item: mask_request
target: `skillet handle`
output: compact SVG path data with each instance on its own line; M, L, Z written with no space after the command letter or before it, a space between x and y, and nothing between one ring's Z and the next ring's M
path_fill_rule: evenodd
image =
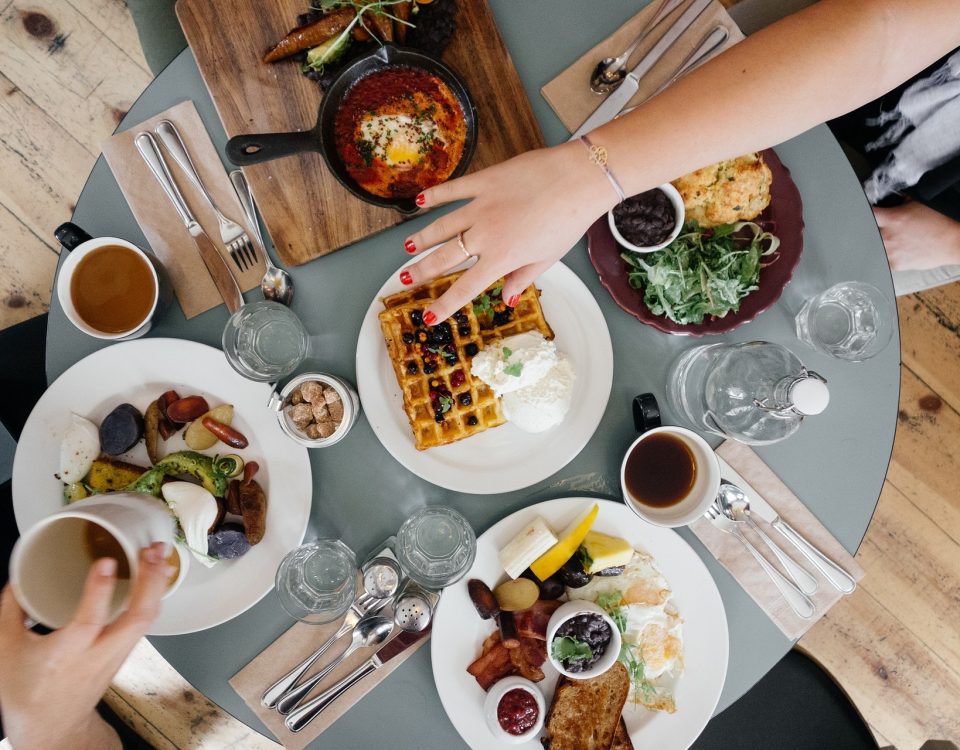
M316 133L312 130L297 132L238 135L232 138L226 143L226 155L235 166L247 166L307 151L319 151Z

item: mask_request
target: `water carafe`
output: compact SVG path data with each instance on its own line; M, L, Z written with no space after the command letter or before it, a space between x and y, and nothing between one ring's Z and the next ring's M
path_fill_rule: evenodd
M721 343L696 347L685 352L671 366L667 380L667 397L673 410L695 429L710 432L748 444L759 445L777 442L793 434L806 416L820 414L826 407L830 398L826 380L816 373L807 369L791 351L778 344L760 341L733 344Z

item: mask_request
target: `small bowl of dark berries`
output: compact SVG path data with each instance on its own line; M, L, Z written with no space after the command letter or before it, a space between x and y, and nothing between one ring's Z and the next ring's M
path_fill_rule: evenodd
M531 681L519 676L508 676L495 683L488 691L484 706L485 719L490 732L500 741L507 744L520 744L535 740L543 727L545 718L545 702L543 694L537 685Z
M647 253L662 249L674 241L681 231L685 217L685 210L681 195L669 182L658 187L628 198L616 206L608 212L608 221L611 232L618 243L629 250L642 253Z
M547 654L552 665L562 674L573 679L588 679L603 673L612 667L617 660L621 649L621 636L618 627L608 614L597 604L584 600L572 600L560 606L550 618L547 628Z

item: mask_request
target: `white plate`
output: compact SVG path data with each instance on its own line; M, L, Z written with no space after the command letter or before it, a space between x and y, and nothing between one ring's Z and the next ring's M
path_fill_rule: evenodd
M174 389L182 396L201 394L212 404L231 403L235 406L234 425L249 438L250 446L242 451L223 450L219 453L235 452L261 465L257 478L267 494L268 504L265 535L261 542L239 559L221 562L209 569L194 559L180 588L162 603L162 611L150 629L150 635L177 635L206 629L232 619L258 602L273 587L275 572L283 556L303 540L312 500L312 479L307 449L297 445L283 433L273 412L267 408L270 387L244 379L232 370L219 349L184 340L153 338L115 344L91 354L63 373L43 395L24 426L14 459L12 482L14 513L21 532L63 507L62 484L54 475L59 469L60 442L74 412L98 424L117 405L128 401L142 411L165 390ZM122 458L140 466L150 465L142 442ZM181 432L165 443L166 453L186 449Z
M558 261L535 282L542 291L541 302L546 319L555 333L557 348L571 359L576 375L571 409L562 424L541 434L526 433L509 423L448 445L418 451L403 406L402 396L385 345L377 315L384 309L380 299L403 289L396 272L378 291L365 316L358 339L356 362L358 391L371 428L388 452L410 471L428 481L454 491L472 494L502 493L527 487L554 474L575 458L591 438L604 413L612 386L613 360L611 340L603 314L586 285L568 268Z
M465 668L479 656L483 640L493 632L493 625L479 617L467 593L467 580L477 577L492 587L506 576L498 561L498 551L536 515L542 516L555 529L560 529L596 501L601 506L593 529L627 539L632 544L649 552L670 584L683 622L685 671L674 683L677 711L673 714L652 712L642 707L624 706L623 718L636 748L666 748L684 750L697 738L715 710L725 680L729 646L723 601L710 574L692 548L672 530L646 524L621 503L587 498L565 498L538 503L504 518L479 538L476 561L466 578L445 590L435 615L431 641L431 656L436 687L448 716L466 743L474 750L499 750L504 746L494 738L484 722L483 705L486 694ZM542 668L546 676L540 685L550 705L558 675L548 660ZM536 740L516 746L527 750L542 749Z

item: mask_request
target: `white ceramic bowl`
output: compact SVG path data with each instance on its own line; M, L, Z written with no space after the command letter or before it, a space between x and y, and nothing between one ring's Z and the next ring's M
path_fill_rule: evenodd
M621 634L615 623L599 605L589 601L576 599L567 602L560 606L550 618L547 628L547 654L551 664L562 674L572 679L588 679L603 673L612 667L617 660L621 649ZM583 614L597 614L601 616L611 629L611 638L602 656L590 669L580 672L571 672L564 668L562 664L552 656L552 643L557 631L561 625L572 618Z
M309 448L319 448L328 447L339 442L347 435L359 416L361 409L359 397L352 385L339 377L322 373L313 372L299 375L290 380L279 393L274 392L268 405L276 411L280 425L285 434L296 442ZM311 439L295 425L284 407L285 402L294 389L307 381L316 381L333 388L340 396L344 411L342 420L333 434L326 438Z
M721 480L719 462L713 450L705 440L696 433L685 428L673 426L662 426L643 433L633 442L625 453L621 466L620 475L621 487L625 503L629 507L642 519L657 526L674 528L688 525L702 516L717 496ZM683 440L693 455L698 469L694 485L686 497L673 505L659 508L640 503L630 493L625 480L625 472L628 458L639 443L657 433L669 433Z
M673 206L676 218L674 229L666 240L659 244L652 246L638 246L626 240L619 231L615 222L613 208L608 213L608 222L610 230L618 244L630 250L641 253L650 253L661 249L672 243L681 232L685 218L685 210L682 197L673 185L668 182L660 185L656 188L665 193Z
M545 719L545 702L543 694L537 685L530 680L517 676L511 676L502 679L491 687L487 694L484 704L484 716L490 732L500 741L507 744L520 744L536 739L543 727ZM506 693L518 688L528 692L535 699L538 710L538 716L535 725L522 735L514 735L507 732L501 727L497 717L497 710L501 699Z

